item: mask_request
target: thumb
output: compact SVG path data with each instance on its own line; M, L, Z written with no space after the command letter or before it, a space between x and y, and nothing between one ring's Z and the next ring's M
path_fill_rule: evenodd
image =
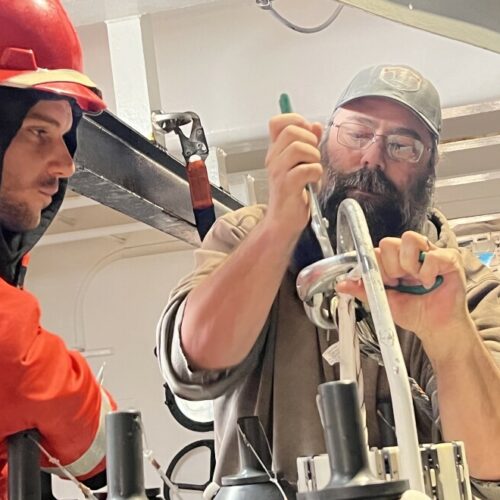
M362 301L366 301L367 297L362 280L347 280L340 282L336 285L335 289L337 293L343 293L354 296L356 298Z
M323 126L322 124L318 122L314 122L311 126L312 127L312 131L316 136L318 138L318 142L320 141L323 134Z

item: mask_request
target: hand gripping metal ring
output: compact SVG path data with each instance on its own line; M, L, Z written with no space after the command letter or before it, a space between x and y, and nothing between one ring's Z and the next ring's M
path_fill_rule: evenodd
M319 293L325 295L333 291L334 281L327 282L320 277L318 270L322 268L333 279L354 264L359 266L368 300L369 306L388 379L392 398L396 425L396 433L401 456L401 472L400 477L409 479L411 489L425 492L416 427L415 417L407 372L399 341L388 303L387 297L364 214L358 203L351 199L345 199L339 206L337 218L337 249L339 254L334 261L324 264L325 259L301 271L297 282L299 295L304 298L310 298ZM338 269L332 268L332 264L338 264ZM355 264L353 258L354 253L356 257Z

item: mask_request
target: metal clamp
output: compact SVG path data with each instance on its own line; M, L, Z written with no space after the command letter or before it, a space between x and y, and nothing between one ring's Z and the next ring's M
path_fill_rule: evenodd
M207 158L209 153L208 144L199 116L193 112L171 113L164 113L161 111L152 112L152 123L155 131L167 134L174 131L178 136L180 140L184 159L188 162L190 157L194 155L200 156L203 161ZM189 137L186 136L180 127L193 123Z

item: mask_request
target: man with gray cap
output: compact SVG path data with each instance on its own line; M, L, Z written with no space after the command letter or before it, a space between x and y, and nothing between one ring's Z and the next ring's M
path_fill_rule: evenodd
M294 113L274 117L269 124L271 143L266 159L269 182L269 205L246 207L219 219L196 253L196 268L172 293L158 328L158 355L163 374L176 394L187 399L214 399L217 464L214 480L237 471L236 419L240 416L259 415L272 446L275 468L293 486L297 481L296 457L325 453L322 428L316 406L317 385L339 378L338 367L325 353L338 341L338 332L318 329L307 318L294 289L298 270L322 257L308 227L310 213L305 184L322 182L319 195L334 249L336 215L339 204L346 197L357 199L366 214L384 281L389 286L406 279L430 287L438 275L445 277L442 286L428 294L417 297L390 290L388 297L410 377L414 379L431 407L429 412L415 405L419 441L430 443L437 439L465 441L470 470L476 485L487 498L498 498L499 490L493 481L500 480L500 374L495 361L500 362L500 282L468 252L460 250L444 216L431 207L441 119L439 96L432 84L411 68L403 66L379 66L360 71L341 97L325 130ZM389 389L385 373L375 360L363 355L362 362L369 443L376 448L393 443ZM356 296L361 302L366 298L362 282L342 282L336 289ZM420 250L428 253L423 265L417 260ZM359 316L367 316L360 304Z

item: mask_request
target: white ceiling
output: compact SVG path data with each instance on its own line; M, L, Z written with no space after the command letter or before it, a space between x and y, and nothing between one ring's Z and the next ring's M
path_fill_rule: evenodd
M236 3L242 0L61 0L74 24L80 26L132 16L185 8L201 6L211 4Z

